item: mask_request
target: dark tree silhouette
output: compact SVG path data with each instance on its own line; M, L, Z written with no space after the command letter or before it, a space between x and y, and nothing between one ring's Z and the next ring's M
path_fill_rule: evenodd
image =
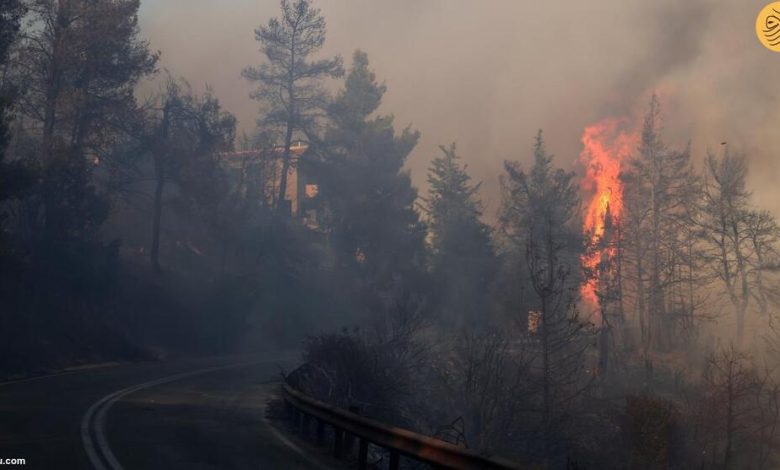
M314 125L315 111L323 108L327 100L320 83L323 78L343 76L342 58L337 56L329 59L311 60L311 56L317 53L324 43L326 35L326 24L324 18L309 0L296 0L293 4L288 0L281 0L281 17L269 20L268 24L257 29L255 35L267 62L259 66L246 68L243 73L244 77L259 85L252 97L262 102L266 108L260 124L283 130L283 158L277 203L277 210L284 206L288 175L291 163L291 146L295 133L310 131Z

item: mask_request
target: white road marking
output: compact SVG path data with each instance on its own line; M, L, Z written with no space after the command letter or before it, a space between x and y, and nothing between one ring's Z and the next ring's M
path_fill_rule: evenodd
M87 410L82 419L80 428L82 443L91 463L96 470L122 470L123 468L111 450L105 435L105 421L107 412L117 401L126 396L137 391L158 385L164 384L190 377L218 371L272 361L265 360L263 361L253 361L209 368L174 375L122 389L114 392L97 401Z
M47 379L91 372L98 369L113 367L120 365L120 362L107 362L109 363L104 363L87 366L68 369L55 373L6 381L4 382L0 382L0 387L42 380Z
M307 453L291 440L283 434L264 416L263 421L277 439L294 451L302 456L310 463L320 470L332 470L332 467L327 466L311 457Z

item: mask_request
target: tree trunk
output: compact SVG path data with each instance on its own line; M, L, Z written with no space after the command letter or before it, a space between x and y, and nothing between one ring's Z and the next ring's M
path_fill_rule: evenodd
M550 311L549 298L554 289L555 277L555 261L554 242L552 238L552 228L548 219L547 224L547 236L545 242L547 269L546 289L542 289L541 301L542 307L542 322L543 332L542 339L543 361L543 377L544 435L545 457L550 458L550 440L553 406L552 392L551 388L552 376L552 368L550 354L550 333L549 329L552 318L549 316L554 312Z
M44 234L49 241L57 240L58 236L56 225L56 200L52 169L52 162L55 153L54 140L57 118L57 108L61 86L62 74L60 63L62 52L62 29L65 22L61 19L65 16L67 6L61 0L59 3L51 53L46 88L46 96L42 136L42 153L43 175L42 185L44 214Z
M729 359L729 369L727 389L727 411L726 434L726 446L724 456L723 468L728 469L729 468L732 456L732 448L734 424L734 382L734 363Z
M650 309L649 314L650 318L651 344L655 349L660 349L665 345L667 333L664 328L665 316L665 304L663 288L661 285L661 254L660 243L661 231L660 204L659 200L660 196L657 192L657 185L660 184L660 169L656 168L651 191L652 215L651 220L652 226L650 247L652 251L651 261L650 292ZM658 165L658 161L654 160L654 164Z
M606 311L602 308L602 325L599 334L598 344L599 348L598 361L599 375L606 375L608 372L609 364L611 328L609 324L606 320Z
M643 351L646 357L649 348L650 336L648 321L645 308L644 279L643 281L644 273L640 245L637 246L636 269L636 305L637 315L639 319L641 336Z
M541 300L542 333L543 375L543 436L545 452L545 458L549 457L549 450L550 428L552 403L550 385L551 378L548 329L548 309L546 296L543 296Z
M741 346L744 336L744 327L745 315L749 302L750 295L746 269L746 261L741 246L741 232L737 226L737 221L733 220L731 224L731 229L735 247L734 251L736 256L737 272L739 276L740 288L737 300L737 335L736 342L738 346Z
M160 234L163 205L163 200L165 181L164 175L161 172L161 162L159 162L159 158L155 158L155 166L157 170L156 185L154 199L152 237L152 243L150 253L150 260L153 268L157 273L161 272L161 268L159 259Z
M290 168L291 150L293 131L294 130L292 121L289 121L287 125L282 166L277 204L277 213L281 214L281 210L285 207L285 200L287 189L287 181L288 173Z
M741 346L744 336L745 313L744 309L739 306L737 306L735 314L736 320L736 344L738 347Z
M288 97L288 108L287 125L285 138L282 171L280 177L279 195L276 210L277 215L281 213L281 208L285 206L285 198L287 190L287 179L290 166L291 150L292 141L296 118L296 99L294 87L295 85L295 71L294 69L296 57L296 33L294 32L290 49L291 53L289 74L287 80L286 89Z
M166 146L169 132L171 113L175 104L170 98L166 103L163 110L163 115L157 141L154 146L154 162L155 178L156 184L153 205L153 213L152 244L150 252L150 260L153 268L157 273L161 272L161 266L159 260L159 254L161 223L163 207L163 199L166 180L166 164L167 150Z

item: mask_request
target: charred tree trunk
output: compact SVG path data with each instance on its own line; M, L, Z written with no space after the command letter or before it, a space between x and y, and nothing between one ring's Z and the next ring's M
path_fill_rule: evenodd
M288 175L291 164L291 151L293 132L293 127L292 122L288 123L285 139L284 150L280 180L278 197L276 210L278 214L282 214L282 212L286 207L285 200L286 202L287 184Z
M165 178L160 167L163 166L157 157L155 160L156 173L156 184L153 205L153 215L152 240L150 254L150 260L153 268L157 273L161 272L161 266L159 260L160 234L163 205L163 199L165 182Z
M279 193L276 210L276 214L281 214L281 211L286 207L285 200L287 189L287 180L290 167L291 151L292 141L297 117L296 112L295 79L293 66L291 66L287 80L286 89L288 97L286 129L282 167L280 178ZM291 57L291 65L295 65L296 56L295 52L296 48L296 37L294 32L290 49Z
M168 101L164 107L162 120L157 142L154 149L155 189L153 204L152 239L150 254L150 260L153 268L157 273L161 272L161 266L159 260L160 237L162 216L164 202L163 200L166 181L167 176L166 171L167 141L169 132L170 120L173 103Z
M58 8L52 46L47 78L42 135L42 162L44 170L42 184L44 216L44 234L49 241L57 240L59 234L56 228L56 200L53 163L55 156L55 135L57 119L57 111L62 83L63 73L62 69L64 33L63 29L67 27L67 3L60 0Z
M637 247L636 266L636 305L637 315L639 319L642 344L644 354L647 355L650 342L650 329L648 324L648 320L645 307L644 278L644 271L641 250Z
M749 300L750 293L749 288L749 284L747 276L746 262L745 257L741 248L741 235L735 220L732 224L732 228L735 246L735 252L737 264L737 271L739 275L740 288L737 300L737 333L736 342L739 347L742 344L744 337L745 314Z
M653 154L654 167L653 182L651 189L651 202L652 206L651 215L651 235L650 248L652 252L651 257L650 288L649 296L650 304L650 328L651 346L658 350L663 348L667 341L667 331L665 331L665 301L661 278L662 261L661 256L661 213L660 200L661 196L658 192L658 188L661 184L660 156Z
M726 445L724 455L723 468L728 470L732 457L732 453L734 429L734 416L735 412L734 408L735 404L734 379L734 370L733 363L729 362L727 389L726 430Z

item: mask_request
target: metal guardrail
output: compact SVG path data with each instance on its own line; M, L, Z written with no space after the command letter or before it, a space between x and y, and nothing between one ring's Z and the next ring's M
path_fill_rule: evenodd
M325 444L325 424L334 428L334 457L339 458L352 451L353 440L357 438L359 442L358 463L360 469L366 469L369 444L387 449L390 453L389 470L398 470L401 455L430 464L435 468L444 468L462 470L482 469L487 470L519 470L521 466L501 458L484 456L440 440L388 425L324 403L308 396L285 384L282 389L285 402L290 416L299 430L306 432L312 419L316 421L317 444Z

